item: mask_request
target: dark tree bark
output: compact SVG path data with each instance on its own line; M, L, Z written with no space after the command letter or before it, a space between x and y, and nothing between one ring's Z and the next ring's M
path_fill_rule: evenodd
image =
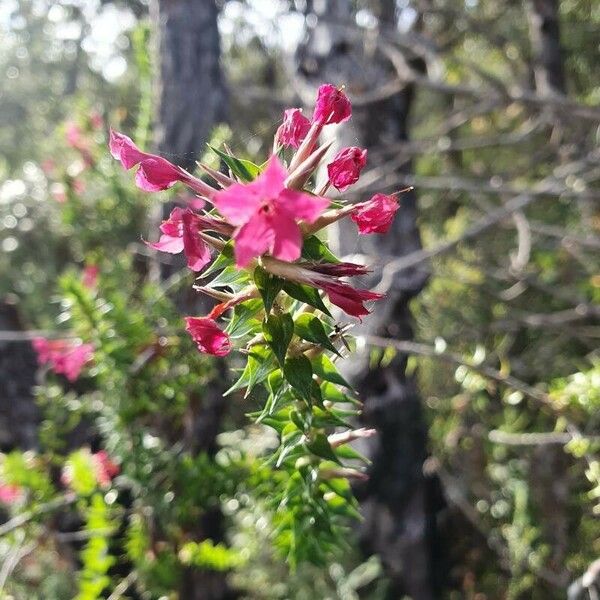
M18 341L0 341L0 451L5 452L15 449L31 449L37 446L37 436L40 414L32 393L37 365L36 357L30 342ZM0 303L0 331L19 331L23 329L19 317L16 304L7 299Z
M559 0L529 0L528 5L529 28L532 54L532 64L536 90L540 95L565 94L566 90L562 52L560 43Z
M439 567L434 549L435 536L434 513L441 499L435 480L428 480L422 471L427 454L427 433L420 398L414 377L407 374L407 355L399 355L388 365L371 366L369 349L350 356L351 375L364 403L364 422L378 430L378 436L368 441L363 449L372 461L369 482L356 490L365 519L360 532L363 547L367 553L378 552L393 586L389 598L399 598L405 593L415 600L428 600L439 596ZM318 21L297 52L297 75L308 86L311 98L321 82L344 83L350 96L376 89L394 77L384 57L359 35L354 34L350 2L338 0L326 4L318 14ZM412 86L406 86L401 92L389 98L363 106L355 106L351 123L337 129L339 146L357 145L378 153L382 162L392 157L385 150L386 145L408 140L409 118L414 91ZM359 238L352 223L341 225L338 240L338 251L345 256L357 252L374 257L400 257L422 249L417 224L417 199L414 191L401 195L401 208L389 233L384 236L366 236ZM413 321L408 302L426 285L427 272L413 268L397 273L392 279L386 300L378 303L374 312L360 329L361 334L374 334L392 339L413 339ZM381 27L394 31L395 3L382 1L379 12ZM411 66L422 69L423 65L416 61ZM393 192L379 188L375 191Z
M155 0L151 10L155 25L159 58L159 69L157 85L158 101L156 118L155 141L158 152L187 169L194 170L195 161L204 150L213 126L225 118L227 94L220 65L220 42L217 24L218 11L214 0ZM201 398L190 398L184 440L187 450L194 454L202 452L213 454L216 448L216 437L220 430L225 407L222 395L225 378L224 366L221 362L219 381L214 383ZM183 576L179 592L180 600L220 600L236 597L228 587L224 573L188 569ZM194 530L189 532L190 537L199 540L209 538L217 542L223 541L223 516L217 506L203 515ZM181 311L190 315L199 310L199 295L187 285L175 300ZM185 268L184 260L161 272L162 278L167 277L179 268Z
M218 11L214 0L156 0L152 10L157 33L159 57L159 75L157 83L158 101L156 129L156 140L158 151L175 155L177 163L186 168L194 168L194 162L203 151L213 126L225 117L225 112L227 96L220 64L220 42L217 24Z

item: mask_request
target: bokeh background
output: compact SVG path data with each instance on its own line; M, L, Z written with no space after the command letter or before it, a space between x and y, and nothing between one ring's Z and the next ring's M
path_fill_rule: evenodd
M259 598L422 599L445 598L597 598L600 593L600 269L600 4L593 0L154 0L1 0L0 7L0 495L4 525L0 525L0 597L20 599L190 599ZM244 417L260 399L222 398L234 365L199 356L182 332L181 313L201 309L185 265L157 256L144 245L169 206L187 200L179 189L150 196L140 192L107 151L108 126L127 133L141 146L191 170L210 142L262 163L286 106L310 107L321 82L345 84L355 116L334 143L368 148L370 162L348 200L406 188L392 233L360 244L344 230L330 233L338 254L375 266L369 285L388 294L357 332L359 340L346 369L366 403L361 422L379 431L359 447L371 460L369 481L354 488L362 517L348 531L348 545L292 569L277 548L277 516L266 500L276 479L259 457L274 442ZM39 368L31 343L37 337L95 339L94 365L74 383ZM89 470L99 452L108 452L120 472L99 486ZM71 474L71 491L65 491L65 470Z

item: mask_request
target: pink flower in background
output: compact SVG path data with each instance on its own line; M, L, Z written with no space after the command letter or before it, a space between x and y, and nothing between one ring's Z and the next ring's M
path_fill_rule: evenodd
M96 265L88 265L84 267L82 275L82 282L85 287L89 289L94 289L97 287L97 283L99 272L99 267Z
M113 462L108 454L104 449L92 454L92 457L95 469L95 473L98 484L104 487L109 485L114 477L115 477L119 474L120 470L119 466Z
M176 208L171 212L169 219L163 222L160 227L162 233L158 242L152 243L146 242L148 246L160 251L172 254L184 253L187 259L188 267L194 271L200 271L211 259L210 247L199 237L203 219L188 209Z
M341 123L347 121L351 118L352 111L350 102L343 91L330 84L324 84L319 87L317 99L312 121L324 125Z
M329 203L328 199L312 196L303 192L285 188L284 184L287 174L282 164L276 156L272 156L265 169L256 180L247 184L236 183L216 194L214 199L215 205L227 221L238 228L234 235L236 264L240 267L245 267L252 259L261 255L268 251L274 256L282 260L290 262L300 257L302 242L302 235L296 219L313 223L322 213Z
M90 116L90 123L93 129L97 130L102 129L104 125L104 121L101 113L97 110L93 110Z
M53 183L50 187L50 193L53 199L57 202L62 204L67 201L67 196L65 186L61 183Z
M376 194L367 202L358 204L351 214L351 218L358 226L359 234L381 233L385 233L389 230L395 214L399 207L398 201L393 196L389 196L382 194Z
M217 356L225 356L231 351L231 343L228 334L221 330L213 319L206 317L185 317L186 329L201 352Z
M78 149L85 145L85 140L83 137L81 129L79 126L72 122L68 122L66 125L66 139L68 144L72 147Z
M337 153L332 162L327 165L327 169L329 180L334 187L340 191L344 191L359 179L360 173L366 164L367 155L367 151L357 147L349 147L343 149Z
M20 486L12 484L0 483L0 502L8 505L13 504L17 502L21 499L23 495L23 491Z
M86 187L85 181L84 181L80 179L73 179L71 183L73 191L78 195L80 195L85 191Z
M43 338L37 338L33 340L33 347L38 356L38 362L42 365L48 364L55 373L64 375L71 382L76 381L86 363L90 361L93 357L93 346L90 344L76 343L69 340L50 340Z
M135 177L136 186L145 191L154 192L168 189L178 182L182 182L197 192L211 198L215 190L180 167L174 165L162 157L141 151L129 137L110 129L109 149L113 157L121 162L124 168L128 170L135 166L140 165Z
M310 128L310 120L303 115L301 109L297 108L292 108L284 111L284 117L282 125L278 129L276 135L276 140L284 146L288 147L290 146L297 149L305 138Z

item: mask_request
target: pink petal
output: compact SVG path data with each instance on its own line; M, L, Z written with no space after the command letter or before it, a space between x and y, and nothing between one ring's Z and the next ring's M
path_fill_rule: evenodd
M288 174L280 160L276 155L272 155L263 171L256 180L249 185L259 193L263 200L271 198L276 198L284 188L284 183Z
M261 203L261 199L254 189L247 185L239 184L233 184L228 188L217 192L214 198L215 205L219 211L232 225L239 226L244 224L251 219L258 209Z
M209 246L200 238L199 233L198 224L195 219L195 215L190 211L183 214L183 248L187 261L188 267L194 271L200 271L204 266L210 262L211 258L211 254Z
M176 237L165 234L163 234L157 242L145 242L148 246L156 250L172 254L178 254L184 250L184 242L182 237Z
M110 134L109 148L112 155L115 159L120 160L123 166L127 170L138 164L147 157L151 156L139 150L139 149L129 137L111 129Z
M213 319L205 317L185 317L186 329L196 344L199 351L209 354L219 356L224 356L230 352L231 348L231 343L228 335L218 327L217 323Z
M300 257L302 245L302 236L298 226L291 214L283 210L279 210L271 219L272 227L275 233L274 241L270 249L272 255L281 260L289 262L296 260Z
M260 256L273 246L275 237L275 233L268 218L262 213L257 213L243 226L239 230L235 236L235 243L234 250L237 267L245 267L254 258Z
M295 218L312 223L324 212L330 203L329 199L311 195L295 190L285 189L280 194L276 202L278 206L285 210L290 212Z
M143 159L135 177L136 185L141 189L145 191L154 192L164 190L169 188L179 181L186 181L187 179L185 172L161 157L154 156Z

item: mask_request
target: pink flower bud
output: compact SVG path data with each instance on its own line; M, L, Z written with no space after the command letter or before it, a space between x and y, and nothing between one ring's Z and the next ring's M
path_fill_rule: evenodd
M199 351L208 354L219 356L225 356L231 351L231 343L228 334L221 330L213 319L205 317L185 317L186 329L196 344Z
M320 86L313 116L313 121L322 125L341 123L349 120L352 113L351 104L347 97L343 91L330 84L325 84Z
M389 196L382 194L376 194L367 202L357 204L351 215L351 219L358 224L359 234L381 233L385 233L389 230L395 214L399 207L397 200L393 196Z
M344 191L359 179L360 173L366 164L367 151L356 147L343 148L339 153L337 153L332 162L327 165L329 180L334 187L340 191Z
M297 108L292 108L284 111L284 117L282 125L278 129L276 135L276 140L284 146L288 147L290 146L297 149L305 138L310 128L311 122L302 113L301 109Z

